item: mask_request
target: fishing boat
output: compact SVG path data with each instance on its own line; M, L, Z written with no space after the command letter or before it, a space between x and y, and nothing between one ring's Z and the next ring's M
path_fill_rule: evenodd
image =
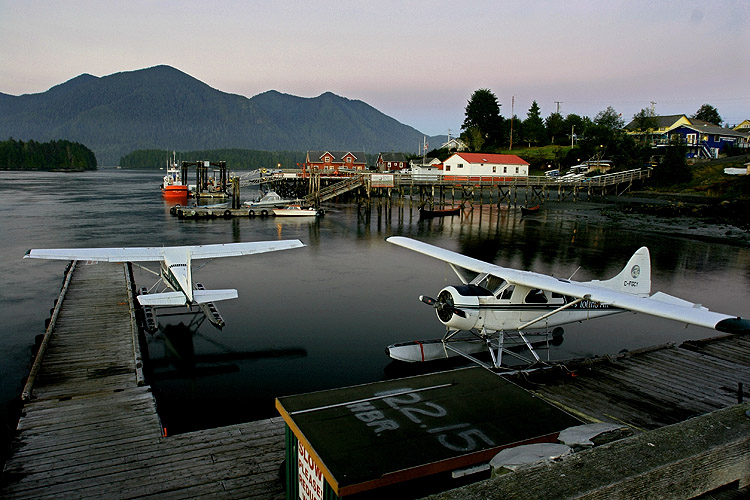
M462 206L457 207L441 209L433 209L435 210L425 209L424 206L419 209L420 219L424 219L438 217L452 216L456 215L460 215Z
M176 162L176 153L173 152L173 158L171 162L167 161L167 174L163 177L163 181L161 186L161 190L164 197L169 199L188 198L189 190L187 184L183 182L181 171Z
M292 217L312 217L322 215L322 211L312 207L303 207L297 203L284 206L283 208L274 208L273 212L275 216Z

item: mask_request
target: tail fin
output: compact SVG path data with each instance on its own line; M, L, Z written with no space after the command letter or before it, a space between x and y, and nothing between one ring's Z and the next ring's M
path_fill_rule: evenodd
M641 296L649 296L651 289L651 277L650 254L647 247L642 247L635 252L626 265L619 274L612 278L604 281L594 280L587 283L591 285Z
M217 301L237 298L238 296L237 290L233 289L226 289L222 290L193 290L194 301L199 304Z

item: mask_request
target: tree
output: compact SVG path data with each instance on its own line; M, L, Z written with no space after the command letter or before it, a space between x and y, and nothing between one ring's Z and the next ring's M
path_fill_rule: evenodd
M716 108L708 104L703 104L694 115L690 116L692 118L708 122L717 125L721 125L722 121L723 121Z
M652 178L653 183L658 186L665 186L689 182L692 178L692 173L686 161L686 147L678 139L674 139L664 152L664 157L662 162L654 168Z
M652 131L658 127L658 121L651 108L643 108L638 113L633 116L634 125L637 131L643 132L641 136L644 143L649 139Z
M545 121L545 124L549 140L554 145L556 137L563 137L567 134L570 134L571 130L566 124L565 121L560 113L555 112L550 114Z
M472 95L465 109L465 119L461 129L468 132L472 127L476 127L488 143L492 145L499 143L502 135L502 126L503 122L500 112L500 105L495 95L488 89L478 89Z
M539 145L543 143L546 135L546 131L543 120L540 115L540 109L535 99L528 111L526 119L523 124L523 139L528 143L530 148L532 143Z
M604 110L599 112L593 120L594 124L604 127L612 131L624 129L623 128L625 124L620 114L615 111L610 105Z

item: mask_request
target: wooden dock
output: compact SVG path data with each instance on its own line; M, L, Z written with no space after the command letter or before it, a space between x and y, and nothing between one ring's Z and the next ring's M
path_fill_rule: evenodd
M284 487L277 474L284 455L284 423L278 418L164 437L154 399L142 376L128 267L118 264L76 265L69 271L41 350L41 362L33 367L11 454L3 470L0 498L16 499L27 498L284 498ZM648 477L646 489L662 478L673 498L682 498L683 486L661 476L686 478L694 467L710 476L698 486L690 482L692 496L735 480L743 487L750 479L750 418L743 416L749 405L736 405L750 396L750 335L731 335L594 359L509 377L521 386L585 420L617 423L631 428L636 435L610 444L609 453L575 454L575 464L564 469L572 497L587 488L599 491L585 498L605 498L610 478L605 473L583 482L574 480L583 468L600 469L608 460L643 465L642 454L655 446L669 446L670 463L658 469L638 470L620 480L620 491L638 491L627 488L638 478ZM488 488L467 486L464 493L452 493L444 498L467 498L492 491L486 498L499 498L515 484L541 484L543 475L554 492L559 486L560 469L552 469L546 474L520 472L517 481L506 478ZM695 440L701 445L698 452L680 444Z
M142 378L135 320L127 267L119 264L86 265L78 262L69 271L49 327L33 380L24 390L26 401L19 421L11 455L4 467L0 499L84 498L122 499L149 496L164 498L283 498L283 487L278 478L278 468L284 456L284 428L280 418L196 432L164 438L153 395Z

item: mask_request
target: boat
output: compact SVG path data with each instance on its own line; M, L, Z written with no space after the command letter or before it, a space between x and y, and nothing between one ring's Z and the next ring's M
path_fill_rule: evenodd
M189 191L187 184L183 182L181 171L176 162L176 153L173 152L173 158L172 162L168 162L167 169L167 173L163 178L161 189L163 196L170 199L183 198L188 198Z
M522 206L521 209L522 215L532 215L538 213L540 209L540 205L537 204L537 205L529 207Z
M256 210L275 208L281 208L287 205L294 203L296 200L282 198L279 194L272 190L266 193L257 199L243 202L243 207Z
M322 211L313 207L303 207L297 203L284 206L283 208L274 208L273 212L275 216L294 217L311 217L322 215Z
M462 207L461 206L457 207L442 209L431 210L427 209L422 206L419 211L421 219L459 215L460 215Z

